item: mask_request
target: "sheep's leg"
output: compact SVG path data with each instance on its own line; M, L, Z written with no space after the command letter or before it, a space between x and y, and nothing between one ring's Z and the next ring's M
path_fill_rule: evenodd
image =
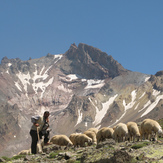
M158 135L157 131L156 133L155 131L155 141L157 141Z
M128 140L130 143L131 139L131 135L128 136Z
M142 141L145 140L145 133L143 133L142 136Z
M153 133L149 133L151 134L148 134L148 138L150 138L148 140L152 141L153 135Z
M122 142L123 140L123 138L119 136L119 142Z
M118 136L115 136L115 142L118 142L119 141Z
M136 136L137 140L137 143L140 139L140 136Z
M145 133L144 136L144 140L147 139L149 140L149 134Z
M143 138L143 134L141 134L140 139L142 143Z
M122 142L125 142L125 136L122 136Z
M117 136L118 144L120 141L120 137Z
M135 142L135 135L133 135L133 142Z

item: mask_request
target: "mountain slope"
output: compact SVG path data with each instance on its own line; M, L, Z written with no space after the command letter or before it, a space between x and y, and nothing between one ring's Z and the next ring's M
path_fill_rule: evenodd
M156 109L158 117L154 118L163 118L159 113L162 111L163 99L162 91L163 89L163 72L161 71L157 72L156 75L149 75L137 72L133 72L126 69L110 56L98 49L88 45L81 43L77 46L74 44L71 45L68 51L63 54L54 55L48 54L44 57L36 59L31 59L27 61L22 61L18 58L14 59L3 58L0 67L0 101L1 105L0 110L4 116L1 116L0 129L1 133L0 138L2 142L0 146L0 154L2 155L7 153L13 154L22 149L29 148L31 140L29 133L31 124L30 117L35 114L42 115L45 110L49 110L51 114L50 119L50 125L52 129L51 136L54 134L65 134L69 136L72 132L82 132L90 127L95 127L99 128L105 126L113 126L120 122L137 121L142 119L150 114L156 113ZM11 119L12 125L6 121L6 117ZM10 127L4 127L5 124Z

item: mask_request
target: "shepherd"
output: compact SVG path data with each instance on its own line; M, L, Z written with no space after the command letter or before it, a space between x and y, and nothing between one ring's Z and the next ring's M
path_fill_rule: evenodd
M33 116L31 117L31 121L33 124L30 130L30 135L32 139L31 148L31 152L32 154L36 154L37 152L37 143L40 137L41 140L43 135L44 137L44 144L47 145L49 144L49 134L50 130L48 130L49 126L49 115L50 115L49 111L45 111L43 115L43 117L39 116L40 115Z

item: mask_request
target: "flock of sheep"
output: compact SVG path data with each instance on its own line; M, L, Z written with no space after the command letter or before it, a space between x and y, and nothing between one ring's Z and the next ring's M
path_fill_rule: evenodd
M157 140L158 134L161 135L163 135L163 131L161 127L157 121L150 119L146 119L142 121L139 127L138 127L137 123L133 122L128 122L127 124L121 123L118 124L112 128L106 127L104 127L98 130L97 128L91 128L86 131L83 133L73 133L68 137L65 135L55 135L51 138L50 142L53 144L59 145L60 147L62 146L71 147L69 146L80 147L84 147L87 145L98 144L98 143L107 139L111 138L115 140L115 142L121 142L126 141L126 140L135 142L135 137L137 140L137 141L141 140L141 141L145 139L152 140L152 139ZM21 153L22 152L18 153L21 154Z

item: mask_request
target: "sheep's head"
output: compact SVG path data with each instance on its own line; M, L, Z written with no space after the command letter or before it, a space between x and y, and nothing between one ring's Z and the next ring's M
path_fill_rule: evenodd
M163 131L161 127L160 127L158 131L158 134L163 134Z
M139 134L141 133L137 133L136 136L138 142L139 140L141 135Z
M140 137L140 133L138 133L137 132L136 137Z
M125 134L125 137L128 138L129 136L128 130Z
M67 146L68 147L72 147L73 145L70 141Z
M89 140L88 138L88 144L89 146L93 144L91 137Z

